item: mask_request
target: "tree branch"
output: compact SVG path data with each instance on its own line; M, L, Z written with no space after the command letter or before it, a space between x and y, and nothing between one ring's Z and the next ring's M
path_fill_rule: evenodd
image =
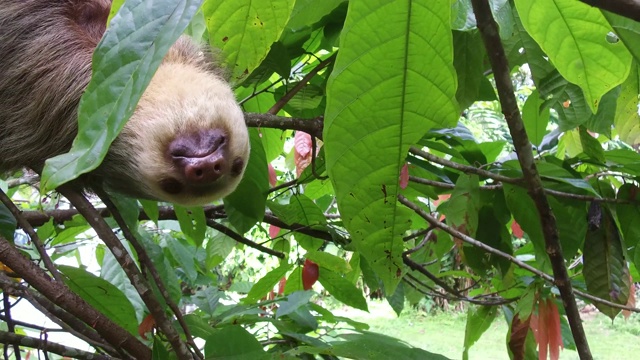
M25 281L48 299L87 324L100 330L101 335L115 348L122 348L138 359L151 359L151 350L118 325L92 307L62 283L55 282L39 267L20 253L14 246L0 235L0 261L22 277ZM0 286L6 289L8 285L6 281L0 281ZM0 273L1 277L6 275Z
M584 360L592 359L587 339L582 324L572 287L565 264L558 236L556 221L545 194L543 185L536 166L531 145L522 120L515 96L510 74L510 68L499 36L497 24L494 20L488 0L472 0L472 5L479 29L493 72L503 113L507 122L529 194L536 206L540 218L547 251L552 267L555 279L555 283L559 290L579 355Z
M112 214L114 219L122 231L125 238L130 242L137 254L139 260L147 269L153 278L155 283L165 302L173 312L177 319L185 334L186 339L195 355L200 359L204 359L204 355L200 351L194 340L189 328L185 321L181 311L177 305L172 299L154 264L143 247L126 223L120 212L107 194L102 191L98 191L97 194Z
M627 18L640 22L640 3L636 0L579 0L582 2L591 6L614 13Z
M0 343L8 344L12 344L16 346L23 346L38 349L42 351L54 353L65 357L83 360L112 360L112 357L98 354L91 353L59 344L36 338L25 336L3 331L0 331Z
M43 243L30 223L23 217L21 212L4 192L5 191L0 190L0 200L10 211L16 220L18 224L29 236L39 254L41 259L47 269L56 281L62 283L62 280L56 268L48 254L47 254Z
M150 286L121 242L115 235L110 227L84 196L67 185L63 185L58 189L78 210L92 227L114 256L139 294L152 315L158 327L167 337L167 339L180 359L193 359L185 343L181 340L179 335L166 315L163 307L156 298Z
M322 139L323 120L322 116L312 119L293 118L278 116L269 114L253 113L245 113L245 121L248 127L258 127L273 128L277 129L303 131L319 139Z
M281 259L285 258L285 254L281 252L270 249L254 242L245 238L239 234L235 232L229 228L211 219L207 219L206 222L208 226L224 234L234 240L238 242L266 253L277 257Z

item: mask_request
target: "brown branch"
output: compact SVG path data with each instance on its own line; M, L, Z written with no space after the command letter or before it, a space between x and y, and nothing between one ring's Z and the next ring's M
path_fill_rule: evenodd
M113 348L93 329L76 317L55 304L41 294L33 290L33 288L27 288L17 283L5 275L0 273L0 286L10 295L17 298L23 298L28 301L31 305L55 323L61 327L61 331L67 332L86 342L96 348L100 348L113 356L120 357L126 359L133 359L121 348Z
M39 254L45 266L57 282L62 283L62 280L53 262L46 251L43 243L30 223L22 216L22 212L18 209L8 196L0 189L0 200L10 211L16 220L18 225L28 234Z
M23 346L57 354L65 357L83 360L110 360L114 358L104 355L96 354L73 348L49 341L27 336L15 334L10 332L0 331L0 343L7 344L12 344L16 346ZM19 352L16 356L19 360Z
M125 238L130 242L137 254L139 260L147 269L152 276L157 287L167 304L173 312L184 332L187 340L196 356L200 359L204 359L204 355L200 351L194 340L189 328L185 321L181 311L177 305L172 299L155 266L144 248L129 228L117 207L106 193L102 191L97 191L97 194L113 215L114 219L122 231Z
M493 17L488 0L472 0L472 5L479 30L491 64L502 109L510 131L515 149L523 174L529 195L535 203L540 219L546 246L546 250L551 262L555 280L555 284L559 290L580 358L584 360L593 359L591 354L578 309L559 241L556 221L545 194L543 185L534 160L531 144L526 133L517 103L511 79L510 68L499 35L498 26Z
M113 232L109 226L91 204L83 195L66 185L63 185L58 189L80 212L109 249L125 272L131 282L154 318L157 326L167 337L167 339L176 353L179 359L192 359L192 355L174 327L166 315L163 307L155 296L150 286L121 242Z
M579 0L582 2L591 6L614 13L627 18L640 22L640 3L636 0Z
M122 348L138 359L151 359L151 350L128 332L92 307L62 283L55 282L39 267L20 253L14 246L0 235L0 261L22 277L25 281L52 302L56 304L85 323L98 329L105 340L115 348ZM7 282L2 282L3 289L7 288Z
M337 53L334 53L329 57L319 63L316 67L303 77L303 79L299 82L289 91L283 96L268 110L268 114L276 115L298 92L304 88L307 84L319 71L323 69L335 60Z
M319 117L311 119L294 118L278 116L269 114L253 113L245 113L245 121L248 127L259 127L272 128L286 130L292 130L303 131L322 140L323 118Z

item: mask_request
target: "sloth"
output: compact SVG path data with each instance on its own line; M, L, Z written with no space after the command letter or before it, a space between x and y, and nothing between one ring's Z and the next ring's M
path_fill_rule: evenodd
M249 154L249 137L242 112L229 85L221 75L220 69L201 48L184 35L171 47L143 95L130 119L111 146L103 162L97 169L75 181L73 185L89 191L103 189L134 197L166 201L188 206L205 204L226 196L236 188L245 170ZM94 50L104 33L111 4L111 0L0 0L0 171L11 171L25 166L40 172L46 159L68 151L77 133L77 111L80 98L91 78L91 58Z

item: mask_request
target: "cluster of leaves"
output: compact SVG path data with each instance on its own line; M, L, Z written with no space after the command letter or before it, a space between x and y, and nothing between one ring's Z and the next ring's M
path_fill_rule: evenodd
M394 357L428 359L441 357L366 331L366 325L335 315L312 299L315 277L327 293L350 307L368 309L363 291L383 294L397 313L427 296L477 304L469 308L464 356L502 310L511 325L508 350L514 359L539 356L557 358L559 345L585 352L571 289L614 319L624 306L636 312L633 283L640 265L638 187L640 172L640 119L638 115L640 23L572 0L489 0L416 0L401 2L384 0L152 1L114 1L113 21L94 58L94 77L80 105L80 132L71 153L49 160L41 178L43 190L52 189L95 168L127 118L169 46L184 31L217 47L222 66L228 68L251 129L251 158L242 183L221 205L189 209L127 199L114 199L123 221L107 222L134 246L137 264L153 275L152 296L163 300L160 313L173 313L180 325L160 320L135 275L102 245L97 246L99 277L82 268L54 265L65 285L114 323L150 346L146 333L157 327L152 346L154 358L186 357L178 345L186 342L197 358L200 353L192 338L203 339L205 357L290 358L315 356L378 359ZM80 265L89 265L82 255L92 226L103 237L94 224L79 217L64 218L49 205L35 201L29 188L14 186L7 192L16 200L27 198L22 210L42 207L52 219L37 223L35 213L13 214L0 210L0 235L13 240L16 216L37 227L37 235L53 253L52 260L75 254ZM476 16L486 4L497 24L495 41L477 29ZM33 260L48 256L33 243L19 246ZM486 46L503 48L510 68L502 67ZM91 344L115 357L119 355L116 344L95 341ZM259 251L250 270L236 249L251 257L250 246ZM0 278L5 293L16 285ZM545 190L536 196L534 177ZM171 303L190 310L183 316ZM509 73L508 81L500 80L499 71ZM566 308L554 305L559 294ZM498 110L506 113L509 131ZM126 236L127 226L135 239Z

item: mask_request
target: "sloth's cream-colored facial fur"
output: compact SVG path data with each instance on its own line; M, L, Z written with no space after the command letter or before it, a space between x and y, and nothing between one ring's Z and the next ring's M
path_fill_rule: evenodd
M219 70L207 55L187 37L182 37L171 47L129 121L111 146L102 164L73 183L76 187L89 190L104 189L136 197L172 202L184 205L205 204L225 196L237 188L249 158L249 138L242 113L227 82L220 75ZM77 109L80 98L91 78L91 60L93 51L105 32L111 0L0 0L0 171L17 169L26 166L40 171L46 159L68 151L77 132Z
M249 138L243 115L228 84L215 75L204 71L193 64L186 64L180 59L174 63L168 58L160 67L143 96L134 114L125 127L113 147L113 152L124 151L119 158L134 157L130 165L141 178L139 196L165 200L185 205L194 205L207 203L225 196L234 190L241 178L247 163L249 154ZM111 185L107 179L106 185L120 192L126 192L127 188L121 188L119 183Z

